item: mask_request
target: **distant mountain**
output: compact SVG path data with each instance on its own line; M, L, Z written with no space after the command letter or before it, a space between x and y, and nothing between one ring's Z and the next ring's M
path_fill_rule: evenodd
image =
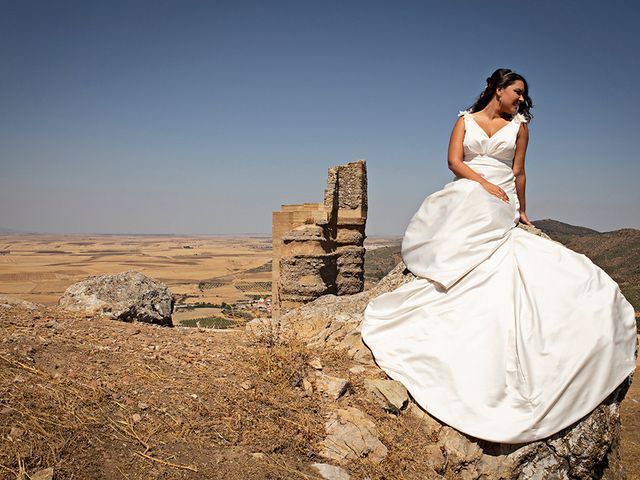
M599 234L601 232L585 227L572 225L552 219L541 219L543 220L531 221L538 228L542 230L550 236L554 234L581 235Z
M3 227L0 227L0 235L16 235L28 233L21 231L7 228Z
M569 248L590 258L594 263L600 267L620 285L621 291L637 312L640 311L640 230L627 228L606 232L601 232L585 227L572 225L552 219L544 219L531 222L552 238ZM379 248L365 253L365 279L370 282L376 282L383 277L401 260L400 251L401 247L400 240L397 245Z
M401 248L401 244L399 240L396 245L387 246L365 251L365 282L376 283L381 279L399 263L402 259L400 254Z

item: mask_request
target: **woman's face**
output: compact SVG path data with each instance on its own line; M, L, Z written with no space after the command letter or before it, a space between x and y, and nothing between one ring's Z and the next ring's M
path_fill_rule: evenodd
M523 80L517 80L510 85L503 89L499 88L497 90L497 94L501 99L501 103L506 111L512 114L517 112L518 105L524 101L524 94L525 88Z

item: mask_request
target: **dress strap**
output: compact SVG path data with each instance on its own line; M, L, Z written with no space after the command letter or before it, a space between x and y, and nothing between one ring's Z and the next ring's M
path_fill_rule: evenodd
M514 116L514 119L516 123L527 123L527 120L525 116L520 113L516 113Z
M468 110L461 110L463 111L459 111L458 116L459 117L464 115L466 117L467 114L471 112Z

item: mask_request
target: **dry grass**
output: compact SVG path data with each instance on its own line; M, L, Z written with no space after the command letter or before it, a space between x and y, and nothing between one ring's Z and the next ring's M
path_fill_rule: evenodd
M640 356L637 361L636 372L632 383L626 395L625 399L621 402L620 414L622 426L620 448L622 461L629 480L640 480L640 372Z
M434 476L429 460L431 432L422 419L403 413L399 417L385 412L365 393L364 378L384 378L384 373L370 366L363 375L349 372L353 364L344 351L310 349L293 337L283 338L275 325L262 336L248 336L242 331L215 332L193 328L169 328L72 316L51 307L37 312L0 308L0 479L25 479L42 468L54 467L56 479L319 479L310 463L327 461L319 456L326 418L334 410L352 405L371 416L376 422L379 438L390 450L380 465L363 458L346 466L353 479L426 479ZM639 391L632 386L622 406L623 425L622 454L630 479L637 478L638 401ZM337 401L317 394L307 396L301 386L302 379L315 373L308 361L319 357L324 373L350 379L349 392ZM456 478L456 472L444 471L445 478Z
M5 474L10 474L9 478L26 478L25 473L56 464L60 478L70 478L74 472L87 471L93 468L90 456L83 454L108 432L104 428L105 420L111 416L105 409L105 394L98 389L80 383L51 378L44 372L25 364L2 355L0 359L0 417L4 430L8 428L0 454L0 464ZM62 460L70 457L74 458L71 464Z
M61 328L41 342L33 340L32 332L47 333L46 322L32 321L25 311L22 318L0 318L3 328L2 337L14 340L0 345L0 478L17 479L45 467L54 467L57 478L301 478L316 478L307 465L315 457L314 446L323 434L323 421L316 403L296 387L310 355L302 346L286 343L275 345L257 345L243 341L239 331L231 341L227 333L218 338L207 331L167 329L145 325L133 325L103 320L42 318L47 321L60 321ZM163 345L159 359L148 353L148 344Z

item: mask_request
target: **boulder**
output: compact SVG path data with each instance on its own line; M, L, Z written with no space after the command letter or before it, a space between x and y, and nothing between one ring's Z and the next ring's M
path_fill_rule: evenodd
M66 309L83 312L93 315L101 315L118 320L130 322L134 321L150 323L168 326L172 326L172 316L174 301L170 291L164 283L148 277L138 271L128 271L119 274L94 276L70 286L59 300L59 304Z
M372 397L387 411L391 413L397 414L409 403L409 398L407 390L400 382L392 380L370 379L365 379L365 387Z
M316 373L315 385L317 391L335 400L341 397L346 391L349 386L349 382L343 378L328 375L321 372Z
M0 308L5 308L10 309L16 307L31 310L35 310L39 308L39 305L34 303L30 302L14 297L4 295L0 295Z
M322 370L323 368L323 366L319 358L313 358L307 362L307 364L316 370Z
M376 426L371 417L354 407L348 407L332 413L329 419L325 424L325 429L327 436L323 442L323 448L320 455L338 462L343 462L347 460L354 460L360 457L366 457L375 463L382 461L387 454L387 447L378 439Z

